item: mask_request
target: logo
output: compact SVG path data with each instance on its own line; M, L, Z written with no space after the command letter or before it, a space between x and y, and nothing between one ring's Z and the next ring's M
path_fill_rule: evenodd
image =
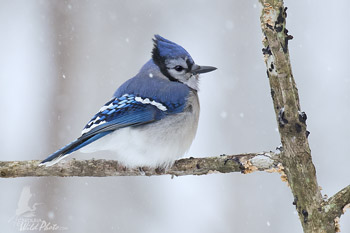
M39 218L37 215L40 209L45 203L33 203L32 205L33 194L32 194L29 186L25 186L22 190L19 199L15 215L8 221L16 228L20 231L60 231L67 230L67 227L63 227L51 222L46 219ZM54 218L54 213L49 211L48 216L50 218Z

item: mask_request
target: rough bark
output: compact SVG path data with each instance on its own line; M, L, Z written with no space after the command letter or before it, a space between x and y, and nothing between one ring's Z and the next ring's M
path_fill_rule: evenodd
M323 199L316 178L316 171L312 162L311 153L307 138L309 133L306 129L306 114L301 111L299 100L298 91L292 72L288 48L288 43L293 37L289 35L286 26L287 8L284 7L282 0L260 0L263 7L261 18L261 26L264 37L263 42L263 52L267 69L267 74L269 79L272 97L281 140L283 148L283 153L281 153L279 158L284 168L287 178L289 184L294 196L294 201L304 232L335 232L338 230L335 218L340 216L342 210L345 204L349 202L349 188L345 188L344 193L341 193L327 202ZM328 214L326 210L331 212L334 214ZM326 208L322 208L325 204Z

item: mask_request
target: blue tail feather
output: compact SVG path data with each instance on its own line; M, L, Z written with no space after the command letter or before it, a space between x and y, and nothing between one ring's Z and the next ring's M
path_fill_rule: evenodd
M78 150L83 147L91 143L108 134L112 132L113 131L105 131L88 138L82 137L79 138L63 147L52 154L40 163L39 165L46 165L50 166L58 162L63 157L68 155L73 152Z

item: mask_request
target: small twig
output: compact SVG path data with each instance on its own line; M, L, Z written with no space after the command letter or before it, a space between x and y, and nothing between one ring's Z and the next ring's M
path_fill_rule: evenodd
M148 176L161 175L168 175L180 176L189 175L205 175L213 173L228 173L233 172L250 173L254 171L281 172L281 168L275 158L275 154L271 152L264 152L260 153L254 153L234 155L224 155L216 157L198 158L188 158L177 160L172 167L165 169L143 167L141 168L127 168L121 165L116 161L112 160L72 160L64 161L50 167L38 166L40 161L36 160L26 161L4 161L0 162L0 177L4 178L57 176L61 177L82 176L98 177L113 176L139 176L144 175Z

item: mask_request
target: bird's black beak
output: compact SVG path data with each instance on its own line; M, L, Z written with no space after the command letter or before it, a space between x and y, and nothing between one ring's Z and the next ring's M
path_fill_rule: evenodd
M194 75L198 74L205 73L213 71L217 69L216 67L208 66L200 66L195 64L192 66L191 73Z

